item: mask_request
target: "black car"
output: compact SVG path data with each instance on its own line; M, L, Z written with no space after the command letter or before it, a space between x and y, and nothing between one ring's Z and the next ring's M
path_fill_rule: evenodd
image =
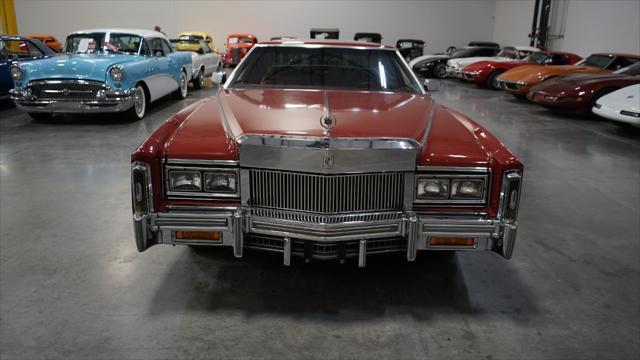
M354 34L354 41L362 41L367 42L376 43L380 44L382 41L382 35L379 33L375 33L359 32Z
M481 47L471 46L455 50L452 54L430 55L419 57L415 59L410 63L414 72L423 77L427 77L446 78L446 64L449 59L473 57L492 57L497 55L501 50L500 48L490 47Z
M402 56L408 61L423 55L425 45L425 41L416 39L399 39L396 43L396 47Z

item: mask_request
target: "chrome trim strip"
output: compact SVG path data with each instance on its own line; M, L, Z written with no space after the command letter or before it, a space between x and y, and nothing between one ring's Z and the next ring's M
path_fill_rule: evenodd
M395 172L414 171L418 152L421 147L414 139L383 138L340 138L316 137L302 137L263 135L243 135L237 139L240 146L240 166L276 170L323 174L379 173L381 169L388 172ZM331 161L326 160L331 157Z
M417 166L417 171L420 172L474 172L489 173L492 169L489 167L465 167L443 166Z
M195 165L201 165L224 166L237 166L239 161L233 160L214 160L192 159L169 158L165 160L165 164L170 165L174 164L183 165L183 164L190 165L188 164Z
M430 132L433 120L435 114L436 106L435 99L434 101L431 97L431 110L429 115L427 119L427 126L425 130L425 132L422 139L421 140L421 147L424 148L427 146L428 137Z
M359 242L358 263L358 267L362 268L366 266L366 250L367 246L366 240L362 239Z
M283 255L284 259L283 260L283 264L286 266L290 266L291 252L291 239L288 237L284 237L284 242Z

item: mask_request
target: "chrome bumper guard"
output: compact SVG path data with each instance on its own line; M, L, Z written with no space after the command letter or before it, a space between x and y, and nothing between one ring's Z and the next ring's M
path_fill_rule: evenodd
M72 99L68 100L54 99L39 99L28 90L22 90L12 89L10 92L10 98L18 109L31 113L101 113L122 112L131 108L134 104L134 97L135 89L129 89L116 91L112 90L101 90L95 99Z
M134 217L134 230L137 247L141 251L154 244L178 244L224 246L232 247L235 257L242 257L244 248L256 249L283 253L283 264L289 265L292 256L301 256L307 259L343 259L357 256L359 267L366 265L366 256L377 253L406 252L408 262L415 260L418 251L456 250L477 251L493 251L508 259L512 257L518 223L484 217L428 215L411 212L394 212L347 215L322 215L291 213L253 208L226 208L217 210L211 209L183 209ZM222 235L221 240L216 242L197 240L178 240L175 236L175 231L219 231ZM433 237L467 237L473 239L473 246L433 246L428 242Z

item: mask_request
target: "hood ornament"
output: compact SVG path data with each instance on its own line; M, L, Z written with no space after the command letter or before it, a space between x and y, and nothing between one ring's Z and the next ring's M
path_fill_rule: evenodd
M320 122L321 126L325 129L324 134L331 137L330 131L336 124L336 119L334 115L330 112L328 98L328 93L325 89L324 94L324 112L320 118Z

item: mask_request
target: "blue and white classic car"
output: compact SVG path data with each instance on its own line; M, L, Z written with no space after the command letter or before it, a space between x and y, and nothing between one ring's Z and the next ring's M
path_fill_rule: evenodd
M187 96L188 82L192 73L190 53L174 52L167 37L159 32L147 30L119 29L93 29L74 32L67 37L65 47L66 55L48 59L12 65L11 73L16 87L11 92L11 98L19 109L26 111L33 118L39 120L48 119L52 114L75 113L99 113L124 112L133 119L142 119L149 103L169 94L180 100Z

